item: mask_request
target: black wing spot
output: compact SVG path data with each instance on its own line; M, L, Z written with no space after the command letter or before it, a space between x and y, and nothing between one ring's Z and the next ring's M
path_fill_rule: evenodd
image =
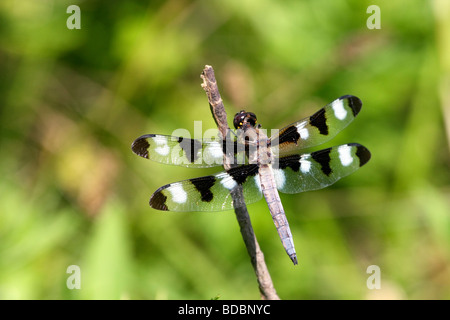
M167 197L161 192L162 188L159 188L151 197L149 203L151 207L158 210L167 211L169 210L166 204Z
M214 196L211 190L215 183L216 179L214 176L208 176L204 177L192 179L190 181L201 195L201 200L204 202L210 202L213 200Z
M330 155L332 148L328 148L326 149L311 153L311 157L318 163L321 165L321 170L325 175L329 176L332 172L330 165L331 158Z
M296 126L291 126L287 128L279 135L278 144L281 145L284 143L293 143L298 144L298 140L300 139L300 135Z
M357 97L349 95L348 95L338 98L342 100L345 99L349 100L348 101L348 105L352 111L354 117L356 117L361 109L362 105L362 101Z
M360 167L367 163L370 159L371 158L371 154L369 150L363 146L356 143L350 143L347 145L352 146L356 146L357 148L355 155L359 158L360 166Z
M258 168L259 168L257 164L252 164L242 167L238 167L232 168L226 172L240 185L241 185L246 181L249 176L255 176L258 172Z
M310 122L313 126L317 127L321 135L328 135L329 133L326 116L325 115L325 110L326 109L322 108L310 117Z
M301 156L297 154L296 154L294 155L293 155L285 157L279 159L279 168L282 169L286 169L287 167L291 168L294 172L298 172L300 169L300 162Z
M339 98L341 100L347 99L348 101L348 105L351 109L354 117L358 116L357 115L360 111L362 107L362 102L358 97L350 95L346 95Z
M198 158L198 152L202 147L202 145L200 141L194 139L190 139L181 137L178 137L178 142L180 146L184 152L187 158L191 163L195 162Z
M148 159L149 157L148 153L148 149L150 146L149 141L148 143L147 138L153 137L150 135L146 135L138 138L133 142L131 148L134 153L140 156Z

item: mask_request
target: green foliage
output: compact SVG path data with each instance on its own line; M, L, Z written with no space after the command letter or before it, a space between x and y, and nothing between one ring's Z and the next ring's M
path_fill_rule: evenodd
M193 132L193 120L203 120L203 131L215 126L199 76L205 64L213 65L229 118L243 108L256 113L263 128L279 128L307 116L339 96L350 93L361 98L364 107L357 119L325 147L350 142L363 143L373 154L368 165L328 189L296 195L281 195L292 230L300 264L295 268L282 247L264 201L248 207L253 225L279 296L284 299L364 299L369 298L450 299L450 157L449 153L450 77L450 10L446 1L378 1L381 12L381 29L369 30L366 26L368 2L355 0L341 1L124 1L113 4L105 1L3 1L0 5L0 147L0 299L212 299L259 299L258 286L233 212L172 214L153 211L147 204L151 193L166 183L219 171L170 167L140 159L129 150L132 140L145 133L171 134L174 129L185 128ZM81 6L81 30L66 29L67 7L74 4ZM368 265L379 265L381 272L381 290L369 290L366 285ZM69 290L66 286L68 265L81 267L81 290Z

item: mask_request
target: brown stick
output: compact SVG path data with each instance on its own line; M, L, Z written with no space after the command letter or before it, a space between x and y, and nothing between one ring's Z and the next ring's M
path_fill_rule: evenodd
M244 200L241 186L232 190L231 194L235 208L236 217L239 224L241 233L253 266L257 279L262 300L280 300L273 285L269 272L252 227L250 219ZM213 69L211 66L206 65L201 76L203 80L202 87L206 92L211 110L219 130L221 137L226 137L226 141L231 141L230 136L230 131L227 120L227 116L218 88ZM228 153L224 155L224 168L227 170L236 165L233 153Z

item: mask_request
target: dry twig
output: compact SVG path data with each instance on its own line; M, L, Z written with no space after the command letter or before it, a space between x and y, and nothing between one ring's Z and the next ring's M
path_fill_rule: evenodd
M251 259L251 262L256 274L262 300L280 300L273 285L269 272L252 227L250 219L243 197L242 188L238 185L231 193L235 207L235 212L240 228L241 233ZM226 136L226 141L231 141L230 136L230 128L228 127L227 116L218 88L213 69L211 66L206 65L201 76L203 80L202 87L206 92L211 110L222 138ZM224 154L224 168L227 170L236 165L233 153ZM231 148L225 148L228 150L234 150Z

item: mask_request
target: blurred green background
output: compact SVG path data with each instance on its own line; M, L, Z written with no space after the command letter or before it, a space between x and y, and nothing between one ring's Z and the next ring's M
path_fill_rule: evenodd
M229 118L242 108L256 113L264 128L279 128L305 117L340 96L348 93L360 97L364 105L359 117L325 147L350 142L363 143L372 153L372 160L359 171L324 190L294 195L281 195L290 223L300 263L295 268L283 249L264 200L248 208L277 292L282 299L450 299L450 160L449 151L450 121L450 2L445 0L337 1L201 0L137 1L66 1L4 0L0 2L0 281L0 299L214 299L260 299L257 283L233 212L211 213L161 213L147 206L151 193L164 184L220 171L166 166L137 157L130 150L131 141L145 133L169 134L181 127L193 132L194 120L203 121L203 131L215 127L199 76L205 64L213 65ZM66 28L67 6L74 4L81 8L81 30ZM68 265L81 267L81 290L69 290L66 285ZM381 272L381 290L371 290L366 286L369 265L379 265ZM368 6L375 4L381 9L381 29L368 29Z

